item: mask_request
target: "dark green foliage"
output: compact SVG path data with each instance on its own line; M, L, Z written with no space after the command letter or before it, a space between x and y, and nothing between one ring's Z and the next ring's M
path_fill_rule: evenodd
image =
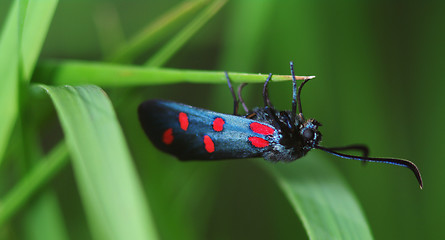
M190 5L180 1L29 1L1 1L0 6L0 103L2 115L0 122L0 239L102 239L106 238L213 239L281 239L310 238L375 239L433 239L443 236L442 224L445 213L442 206L445 199L443 165L445 83L442 79L445 35L444 3L438 1L432 3L375 1L351 3L320 1L262 1L259 5L250 0L224 1L197 1ZM231 72L289 74L289 60L294 60L297 75L317 75L306 87L302 96L306 117L313 117L322 122L323 146L338 146L363 142L371 147L371 156L400 157L414 161L421 171L425 184L423 192L419 190L411 172L407 169L370 163L363 166L357 162L335 158L321 152L312 152L306 157L287 165L273 165L260 159L207 163L182 163L156 150L145 137L137 122L136 107L143 100L157 98L174 100L224 113L232 113L232 98L224 82L223 69ZM233 75L234 83L251 82L244 90L244 97L249 107L261 105L261 83L267 75ZM276 82L270 83L270 97L278 109L290 109L292 90L290 82ZM136 219L142 219L129 234L124 225ZM42 87L50 93L50 98L42 92ZM288 76L280 76L275 80L285 80ZM68 84L74 87L55 87Z

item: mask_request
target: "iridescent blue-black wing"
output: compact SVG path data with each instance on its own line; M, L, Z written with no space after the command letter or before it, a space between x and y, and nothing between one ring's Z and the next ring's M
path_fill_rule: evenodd
M274 127L266 123L256 121L240 116L219 113L190 106L184 104L161 100L149 100L140 105L138 111L140 123L145 132L154 145L161 150L175 156L181 160L207 160L228 159L261 157L266 152L270 151L278 133Z

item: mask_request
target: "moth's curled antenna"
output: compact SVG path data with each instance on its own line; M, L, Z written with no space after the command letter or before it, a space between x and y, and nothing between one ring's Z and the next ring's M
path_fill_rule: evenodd
M297 95L297 102L299 111L299 115L304 119L303 117L303 113L301 101L300 97L301 95L301 91L303 87L311 78L306 78L300 86L299 85L298 91L296 97Z
M301 101L300 98L302 88L306 82L307 82L311 79L315 78L315 76L310 76L306 77L301 85L297 88L296 78L295 75L294 70L293 63L291 60L290 64L290 68L292 77L293 87L292 109L292 115L291 113L292 122L294 122L296 117L297 106L298 106L298 110L301 120L304 120L303 114Z
M239 102L238 101L237 99L231 83L229 76L227 71L224 72L229 88L231 93L234 101L234 113L232 114L237 115Z
M297 96L297 85L294 71L293 62L292 60L290 63L290 69L292 77L293 90L292 105L292 110L291 117L292 122L295 122L296 114Z
M356 160L370 162L379 162L384 163L401 166L408 168L413 172L419 184L421 189L423 189L423 183L420 172L415 164L407 160L402 159L390 158L383 158L365 157L355 156L341 153L331 150L331 149L319 146L315 146L315 148L322 150L336 156L347 159L351 159Z
M245 103L241 93L243 88L247 85L247 83L243 83L239 85L238 90L238 97L239 101L242 105L242 106L247 114L248 112L249 114L249 109L248 109L246 104Z
M266 107L268 107L266 106L271 107L270 101L268 95L268 91L267 87L270 80L271 80L272 74L273 73L270 73L267 78L264 84L263 89L263 94L264 106Z

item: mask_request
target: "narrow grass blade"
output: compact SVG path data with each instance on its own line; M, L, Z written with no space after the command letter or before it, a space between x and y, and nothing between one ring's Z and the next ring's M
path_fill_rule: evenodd
M85 84L94 84L105 87L134 86L147 85L170 84L184 82L203 83L227 83L224 73L219 71L182 70L178 69L150 68L137 66L75 61L64 61L60 62L52 61L45 61L37 66L35 75L36 81L43 79L50 83L59 85L64 84L76 85ZM252 82L263 83L269 74L228 73L233 82ZM272 81L289 81L293 78L289 75L273 75ZM298 81L309 77L303 76L296 76Z
M118 9L114 2L103 1L98 3L98 5L95 9L93 14L94 24L102 54L106 56L125 43L125 37L123 23L120 17Z
M243 69L247 70L258 69L259 66L267 66L272 69L268 63L272 61L281 61L285 59L280 56L278 52L271 52L271 55L265 53L270 45L276 45L283 48L282 41L270 41L271 30L270 27L271 18L275 18L274 13L271 9L275 9L279 2L267 0L260 3L262 4L254 4L250 1L240 0L242 1L233 1L228 11L231 17L227 19L226 25L223 30L223 45L220 51L220 66L228 67L228 69ZM293 53L289 53L289 60L294 57ZM280 35L281 38L285 37Z
M26 9L26 14L24 20L21 42L21 51L20 49L23 65L23 77L24 81L29 82L37 60L39 55L51 23L51 21L58 3L58 0L47 0L43 1L39 0L29 0Z
M31 74L40 51L56 6L57 0L42 1L36 0L29 1L14 1L11 7L0 38L0 73L2 77L2 81L0 81L0 105L2 109L2 116L0 119L0 165L3 159L3 155L15 122L18 113L19 103L19 94L20 78L26 82L30 80ZM23 72L19 73L19 64L20 60L22 64L20 68Z
M274 166L269 166L271 164L263 165L275 178L279 186L302 221L308 235L310 239L373 239L369 226L358 202L349 188L331 164L323 160L322 153L313 152L304 158L293 163L287 164L278 164Z
M95 239L157 239L155 228L135 170L122 132L109 99L100 88L91 85L74 87L69 86L55 87L40 85L40 87L46 90L54 103L63 128L72 158L76 178L89 222L89 225Z
M191 22L181 31L169 42L158 52L146 62L146 65L152 67L159 67L165 64L185 43L206 23L223 7L227 0L215 0L199 15Z
M23 239L32 240L39 240L43 239L48 240L70 240L66 224L61 207L60 200L55 192L49 189L37 194L39 195L32 200L32 206L26 209L26 215L24 218L23 223L24 227L22 229Z
M61 167L67 163L68 152L65 144L61 143L50 152L47 157L46 157L28 174L2 199L0 207L0 227L23 206L37 190L59 171Z
M130 62L139 54L146 51L152 47L164 37L176 29L177 25L180 24L209 1L205 0L197 0L191 1L187 0L162 16L154 22L149 25L137 35L107 58L108 61L115 62L126 63Z
M6 148L16 120L18 112L18 104L19 68L19 28L18 30L19 22L19 1L15 1L12 5L5 23L2 29L0 40L0 73L1 77L0 86L0 104L2 115L0 118L0 166L3 161L3 156Z

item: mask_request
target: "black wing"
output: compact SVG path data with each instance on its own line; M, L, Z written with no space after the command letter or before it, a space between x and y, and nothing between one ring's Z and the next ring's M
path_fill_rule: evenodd
M142 127L149 138L156 147L163 151L173 155L182 160L206 160L229 159L260 157L266 152L271 150L271 146L278 133L271 125L239 116L224 114L202 109L179 103L161 100L149 100L141 104L138 109L139 119Z

